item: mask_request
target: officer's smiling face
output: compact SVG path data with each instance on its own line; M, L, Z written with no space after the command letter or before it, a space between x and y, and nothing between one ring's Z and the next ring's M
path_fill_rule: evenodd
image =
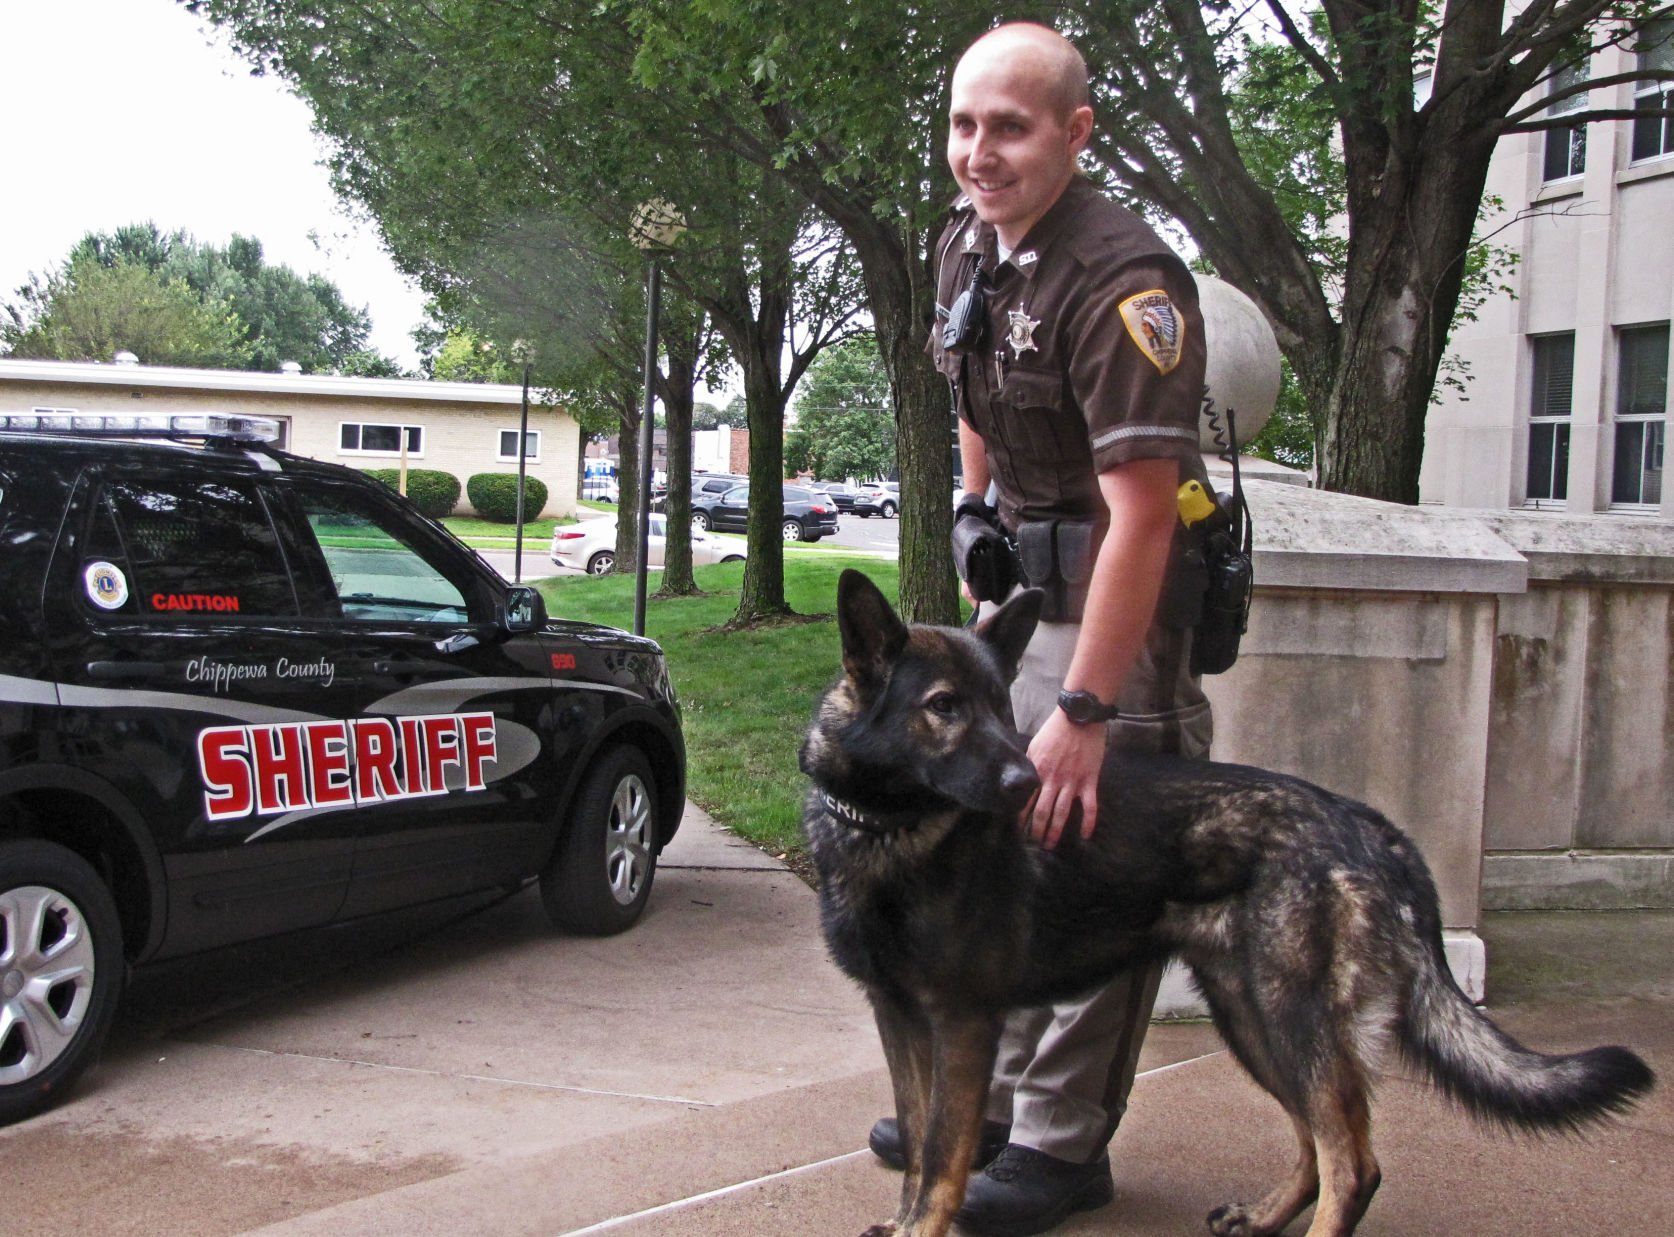
M1054 90L1051 70L1025 38L1010 38L1003 32L978 42L960 62L953 75L947 158L956 180L982 219L996 227L1002 244L1014 248L1063 191L1074 173L1076 157L1090 135L1091 111L1087 107L1067 108Z

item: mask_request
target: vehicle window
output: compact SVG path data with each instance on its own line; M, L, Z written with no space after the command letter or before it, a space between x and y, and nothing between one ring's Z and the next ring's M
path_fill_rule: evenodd
M343 618L353 621L458 624L470 618L463 590L413 545L388 513L354 492L308 491L299 494L299 504L329 570Z
M95 499L92 524L82 563L86 599L96 612L149 619L216 621L296 616L300 609L283 554L264 503L251 485L214 479L173 476L162 478L123 478L106 480Z

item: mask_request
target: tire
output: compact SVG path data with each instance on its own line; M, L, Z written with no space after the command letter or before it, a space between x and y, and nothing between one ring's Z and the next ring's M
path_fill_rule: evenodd
M737 563L745 561L745 556L733 554L724 556L720 561L722 563Z
M612 935L633 926L645 908L656 874L655 836L657 816L656 788L647 757L637 748L617 745L601 753L583 781L572 806L563 836L541 880L542 899L549 918L560 929L586 935Z
M787 519L782 522L781 530L783 542L799 542L806 539L801 522L793 519Z
M693 528L705 532L711 531L713 526L711 518L708 512L701 510L693 512L691 523Z
M608 574L613 570L615 563L615 556L613 551L600 550L587 559L586 572L591 575L603 575Z
M893 502L887 500L881 504L880 510L883 517L887 519L891 518L895 518L898 513L897 505Z
M119 1000L125 977L121 925L113 898L96 871L78 855L55 844L32 838L0 843L0 1126L31 1116L59 1100L98 1058Z

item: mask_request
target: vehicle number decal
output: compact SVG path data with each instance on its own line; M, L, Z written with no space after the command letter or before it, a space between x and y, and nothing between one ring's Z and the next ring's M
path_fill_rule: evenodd
M212 821L269 815L317 807L348 807L485 789L485 767L497 759L495 714L472 713L213 727L199 732L197 748L206 817Z
M552 669L560 671L572 670L576 669L576 660L574 655L569 653L553 653L551 657Z

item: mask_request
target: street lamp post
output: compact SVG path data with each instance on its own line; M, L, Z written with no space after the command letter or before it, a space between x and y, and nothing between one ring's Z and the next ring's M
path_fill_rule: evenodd
M655 385L661 290L660 254L672 246L685 227L678 213L668 202L653 200L639 205L630 232L633 243L648 257L647 290L647 319L644 359L644 396L637 465L639 481L636 572L633 634L644 635L648 574L650 497L652 489Z
M518 339L513 346L513 358L522 362L522 388L520 426L518 440L518 486L516 496L514 566L514 583L521 583L521 570L525 513L526 453L532 356L527 343Z

